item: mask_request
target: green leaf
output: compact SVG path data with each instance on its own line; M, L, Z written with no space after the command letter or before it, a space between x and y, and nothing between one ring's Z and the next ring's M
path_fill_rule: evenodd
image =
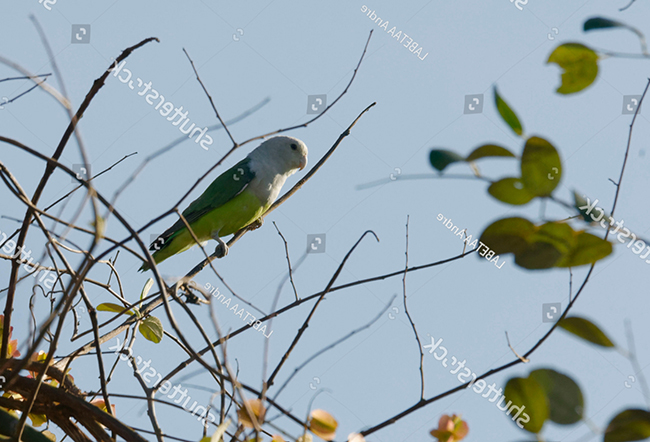
M613 250L612 244L604 239L583 231L578 233L576 237L576 244L555 266L564 268L568 267L576 267L582 265L592 264L610 255Z
M517 254L525 250L528 246L527 238L535 232L536 228L533 223L523 218L515 217L511 218L505 218L494 222L485 229L481 235L480 240L498 255L509 253Z
M525 407L523 412L531 419L525 423L522 421L523 429L532 433L539 433L549 416L549 406L544 389L537 380L531 377L525 378L520 378L517 377L509 379L505 388L505 397L507 401L513 401L510 410L515 406L519 408Z
M548 269L554 267L575 267L594 263L610 254L612 250L611 243L584 231L575 232L570 225L561 221L550 221L538 226L523 218L514 217L498 220L486 228L479 239L497 255L511 253L515 254L515 263L520 267L531 270Z
M561 252L556 249L553 245L547 242L538 242L531 244L522 252L515 255L515 264L523 268L530 270L540 270L552 268L562 256Z
M433 167L440 172L441 172L449 165L456 162L464 161L464 158L452 151L446 150L441 150L435 149L430 152L430 162Z
M519 178L507 177L492 183L488 189L488 193L496 199L502 202L513 205L524 205L531 201L535 196L526 189L522 181Z
M591 85L598 75L598 55L591 49L579 43L567 43L557 47L550 55L546 63L556 63L563 69L561 86L556 91L561 94L571 94L581 91Z
M600 29L619 27L626 27L623 23L609 19L601 17L594 17L585 21L582 29L586 32L591 30Z
M549 405L549 419L554 422L561 425L570 425L578 422L582 420L584 405L584 399L581 391L578 385L570 377L551 369L539 369L531 372L529 376L534 379L541 385L545 392Z
M129 310L125 311L124 311L126 307L117 304L111 303L102 303L102 304L97 305L96 310L101 311L106 311L126 314L131 315L135 314Z
M574 231L568 224L560 222L548 222L540 226L536 226L536 231L527 237L528 245L526 249L515 256L515 263L524 268L531 270L547 269L557 266L557 263L563 256L571 251L575 243Z
M615 344L594 324L588 320L583 318L574 316L565 318L558 323L559 327L583 339L600 346L605 347L615 347Z
M146 282L143 288L140 296L140 300L144 299L147 295L154 283L154 280L151 278L149 278Z
M491 144L487 144L479 147L473 150L465 159L465 161L470 162L475 161L481 158L490 157L517 157L507 149L503 147L497 145Z
M650 437L650 414L647 410L639 409L627 409L614 417L610 422L604 434L604 442L622 442L643 440Z
M155 343L159 343L162 339L163 335L163 327L161 321L157 317L153 316L149 316L142 321L139 326L139 330L143 337L148 340Z
M539 227L539 230L529 238L529 242L534 243L541 242L550 244L563 255L569 253L575 246L576 242L573 229L568 224L560 222L548 222Z
M505 122L517 135L522 136L523 130L521 123L516 114L504 100L499 95L496 87L494 87L495 103L498 111L502 118Z
M554 146L545 139L538 137L532 137L527 140L525 145L521 160L521 170L522 180L527 190L536 196L549 196L560 182L562 175L562 164L558 153Z

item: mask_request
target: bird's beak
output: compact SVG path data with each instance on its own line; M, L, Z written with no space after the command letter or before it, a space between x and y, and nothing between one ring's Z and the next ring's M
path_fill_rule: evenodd
M299 169L302 170L307 166L307 157L303 157L300 162Z

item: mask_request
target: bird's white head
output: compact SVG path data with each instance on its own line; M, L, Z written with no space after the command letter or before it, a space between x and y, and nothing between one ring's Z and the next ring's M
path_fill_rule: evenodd
M305 168L307 164L308 150L304 142L296 138L287 136L277 136L267 140L260 145L251 155L255 155L259 154L261 159L265 156L267 161L270 160L282 165L283 172L290 174L294 173Z

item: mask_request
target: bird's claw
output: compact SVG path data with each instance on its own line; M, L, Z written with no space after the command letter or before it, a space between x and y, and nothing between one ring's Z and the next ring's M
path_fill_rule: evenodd
M249 226L249 228L251 231L259 228L262 227L264 220L263 222L263 218L258 218L258 219L252 222Z
M229 248L225 242L220 242L215 249L215 252L214 252L217 257L218 258L222 258L226 256L228 254Z

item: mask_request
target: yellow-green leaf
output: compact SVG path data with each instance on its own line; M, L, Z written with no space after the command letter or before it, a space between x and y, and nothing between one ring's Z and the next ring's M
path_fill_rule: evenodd
M466 157L465 161L471 162L482 158L489 157L515 157L515 155L507 149L498 145L490 144L479 146L479 147L475 149Z
M153 316L149 316L143 320L140 324L138 328L143 337L148 340L155 343L159 343L162 339L163 335L163 326L161 322L157 317Z
M313 411L310 413L309 426L310 431L319 437L327 441L331 441L335 438L335 434L338 424L332 415L323 410L318 409Z
M522 412L517 420L523 425L523 429L532 433L539 433L549 416L549 406L544 389L533 377L523 378L515 377L508 380L505 389L505 401L512 401L509 411L515 407ZM531 418L526 422L524 417Z
M154 283L154 280L151 278L149 278L146 282L143 288L140 296L140 300L141 300L147 296L147 295Z
M627 409L614 417L605 431L604 438L604 442L623 442L643 440L650 437L650 412L642 409Z
M574 267L588 264L592 264L608 256L612 253L613 247L611 243L597 236L583 231L577 234L576 240L576 244L569 253L562 257L555 266L560 267Z
M615 345L600 328L587 319L580 317L574 317L566 317L558 323L559 327L583 339L600 346L610 348L615 347Z
M528 245L527 238L535 232L536 228L533 223L523 218L516 217L506 218L494 222L485 229L481 235L480 240L498 255L509 253L519 253L525 250Z
M524 205L531 201L535 196L526 189L522 181L518 178L512 177L504 178L492 183L488 189L488 193L496 199L502 202L513 205Z
M510 107L501 97L498 93L497 88L494 86L495 103L498 111L502 118L508 125L517 135L522 136L523 130L521 123L516 114Z
M564 71L562 74L562 84L556 91L561 94L569 94L579 92L591 85L598 75L598 55L591 49L586 46L579 43L566 43L556 48L549 57L547 63L557 63Z
M133 315L134 313L128 310L126 312L124 306L112 303L102 303L102 304L97 305L96 310L101 311L106 311L120 313L124 314Z
M525 145L521 160L521 178L524 185L528 191L536 196L549 196L560 182L562 175L562 164L558 152L552 144L543 138L537 137L532 137L527 140Z
M39 414L31 413L27 416L30 418L33 427L38 427L42 425L48 421L47 416L44 414Z
M576 239L573 230L570 225L562 222L548 222L538 227L538 231L529 237L529 242L531 243L542 242L550 244L563 255L568 254L576 244Z

